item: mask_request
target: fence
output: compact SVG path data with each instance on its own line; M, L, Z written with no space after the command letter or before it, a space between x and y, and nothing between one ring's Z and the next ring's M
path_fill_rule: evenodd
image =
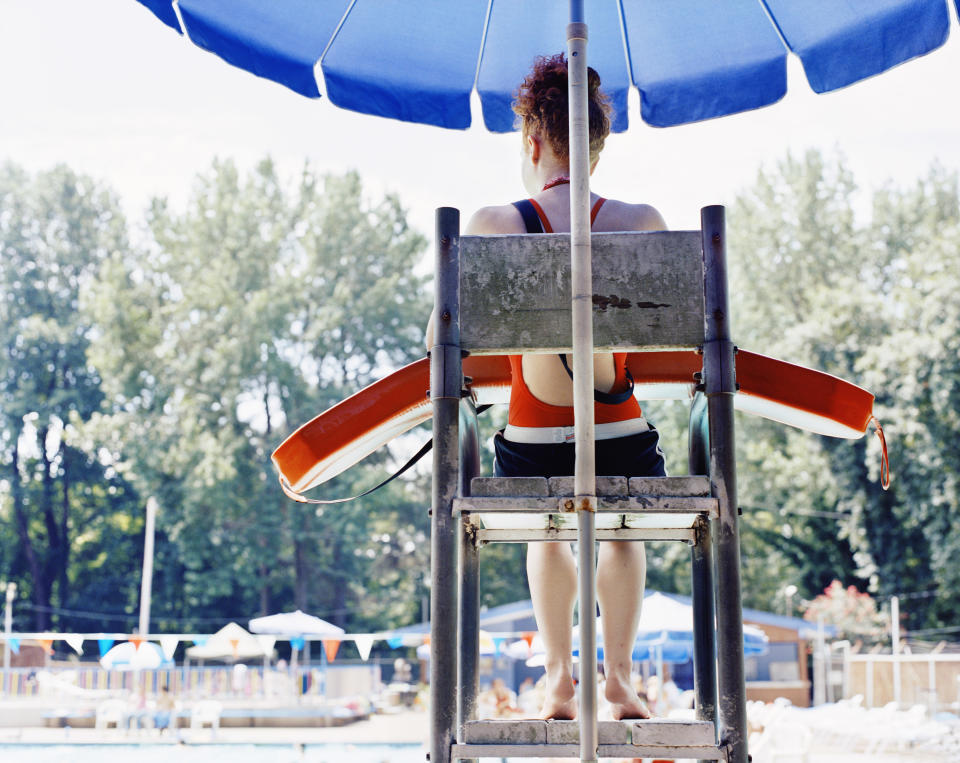
M845 656L843 672L843 696L848 697L859 694L863 696L865 707L882 706L890 702L910 705L919 704L926 705L932 714L942 711L960 711L960 654L942 654L902 654L849 654Z
M145 691L148 696L156 696L164 686L173 696L186 699L215 698L323 697L330 699L360 695L367 696L378 690L381 674L378 661L364 662L344 661L321 668L306 666L282 670L253 666L196 666L134 671L107 670L95 665L59 665L46 668L13 668L0 671L0 696L9 698L39 696L46 693L74 689L120 694Z

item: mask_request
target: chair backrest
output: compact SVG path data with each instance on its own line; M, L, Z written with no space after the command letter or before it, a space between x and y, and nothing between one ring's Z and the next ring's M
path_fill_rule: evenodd
M567 351L572 347L570 295L570 246L568 234L525 234L460 237L459 279L460 309L460 346L474 354L494 354ZM597 351L635 351L657 348L693 348L704 342L704 270L700 231L594 233L591 237L594 317L594 346Z

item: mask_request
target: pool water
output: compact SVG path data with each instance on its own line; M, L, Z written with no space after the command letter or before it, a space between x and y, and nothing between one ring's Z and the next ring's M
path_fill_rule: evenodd
M178 763L424 763L426 754L423 745L343 744L325 744L321 745L306 745L302 748L284 745L204 745L194 746L146 745L0 745L0 759L6 763L170 763L174 761Z

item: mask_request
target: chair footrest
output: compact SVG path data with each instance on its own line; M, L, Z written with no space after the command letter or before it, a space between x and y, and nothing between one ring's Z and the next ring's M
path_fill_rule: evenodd
M715 730L713 722L669 719L598 722L599 758L621 758L625 757L692 758L707 760L723 760L724 752L715 742ZM454 758L508 757L579 757L579 724L575 721L514 720L468 721L463 728L463 743L454 745Z
M627 529L641 532L626 533L632 539L691 539L690 530L701 515L712 519L718 517L718 500L710 495L710 480L704 476L643 478L597 477L596 529L610 531ZM550 531L576 530L578 513L574 510L573 481L572 477L538 478L475 478L471 484L471 496L454 499L453 510L478 529L499 531L484 539L491 542L540 539L539 535L521 538L503 537L501 531Z

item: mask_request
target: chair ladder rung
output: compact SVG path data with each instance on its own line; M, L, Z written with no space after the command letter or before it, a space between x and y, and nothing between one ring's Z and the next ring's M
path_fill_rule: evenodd
M640 757L675 758L695 758L703 760L719 760L724 758L723 750L716 745L714 723L706 721L664 719L654 719L643 721L603 721L598 723L599 757L636 758ZM462 734L463 742L454 746L454 758L507 757L577 757L579 753L579 724L574 721L515 720L488 720L466 722Z

